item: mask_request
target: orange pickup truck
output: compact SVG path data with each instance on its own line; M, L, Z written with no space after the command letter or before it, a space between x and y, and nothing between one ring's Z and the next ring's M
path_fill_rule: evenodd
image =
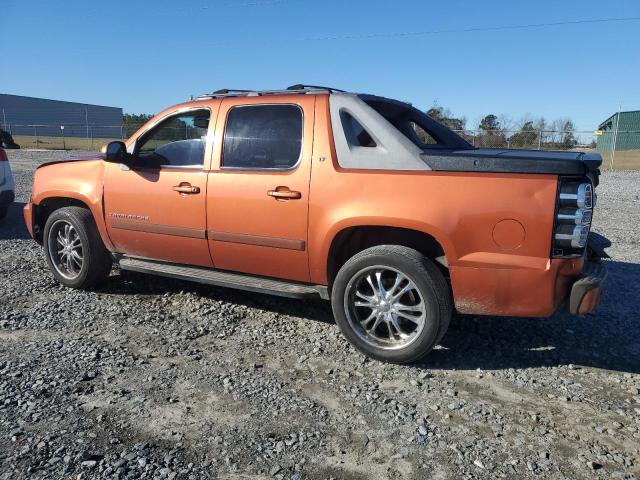
M573 314L590 312L598 305L605 273L596 248L589 248L590 228L601 157L582 153L479 149L409 104L377 96L350 93L328 88L299 85L280 91L222 90L161 111L126 142L110 142L100 158L43 163L35 172L31 199L23 212L30 234L44 246L47 261L56 279L67 287L88 288L107 278L114 262L123 269L296 298L319 296L331 301L335 319L347 339L363 353L380 360L402 363L415 361L431 350L443 336L455 311L466 314L548 317L561 306Z

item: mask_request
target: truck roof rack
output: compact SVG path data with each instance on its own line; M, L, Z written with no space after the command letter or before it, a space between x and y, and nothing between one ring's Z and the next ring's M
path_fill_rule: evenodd
M237 93L250 93L254 92L253 90L243 89L220 89L212 93L215 95L225 95Z
M296 84L291 86L287 87L287 91L311 90L326 90L330 92L340 92L344 93L345 91L340 89L329 87L320 86L312 85Z
M195 100L200 100L223 97L250 96L259 96L268 95L287 94L298 93L303 94L313 92L321 91L333 93L334 92L343 92L345 91L333 88L299 84L298 84L287 87L289 88L282 90L258 90L236 89L228 89L226 88L217 90L212 93L198 96Z

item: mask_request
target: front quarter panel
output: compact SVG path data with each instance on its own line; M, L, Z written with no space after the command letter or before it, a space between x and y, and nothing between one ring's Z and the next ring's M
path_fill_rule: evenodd
M113 251L113 246L107 234L104 223L102 198L105 163L101 160L87 160L83 161L76 161L62 162L43 166L37 169L34 174L32 194L32 205L41 206L47 199L58 198L67 198L79 201L88 206L91 211L102 239L107 249Z

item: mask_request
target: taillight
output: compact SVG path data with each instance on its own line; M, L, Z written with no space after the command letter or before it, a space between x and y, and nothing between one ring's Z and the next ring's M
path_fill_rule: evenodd
M554 257L578 256L582 255L586 246L591 225L595 196L591 183L567 179L560 179L553 239L553 249L552 253Z
M0 148L0 161L8 161L8 158L4 149Z
M593 206L593 191L591 183L576 183L572 182L563 184L561 183L560 188L559 201L561 206L569 205L587 209L591 209Z

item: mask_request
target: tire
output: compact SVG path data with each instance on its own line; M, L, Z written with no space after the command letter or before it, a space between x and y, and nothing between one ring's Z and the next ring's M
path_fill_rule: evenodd
M395 245L383 245L370 248L358 253L346 262L339 271L333 284L331 299L335 320L347 340L365 355L380 361L402 364L416 362L429 353L445 334L453 313L452 298L449 286L439 269L427 258L414 249Z
M55 278L62 284L71 288L88 289L106 280L109 275L112 265L112 259L110 254L103 244L91 213L88 209L74 206L70 206L55 210L48 218L44 228L43 242L47 262ZM59 254L61 248L65 249L64 244L69 245L69 253L73 250L78 254ZM66 241L66 233L70 241ZM62 244L57 238L63 239Z

